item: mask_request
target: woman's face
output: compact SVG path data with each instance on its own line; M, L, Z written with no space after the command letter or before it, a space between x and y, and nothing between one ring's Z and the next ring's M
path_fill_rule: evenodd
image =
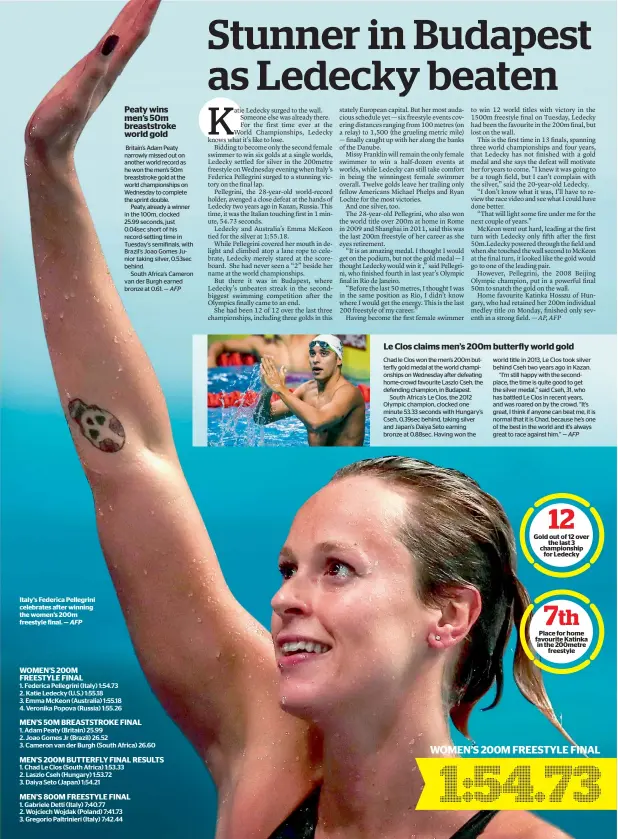
M329 484L306 502L297 514L280 556L282 586L273 599L272 633L281 680L281 704L287 711L319 722L323 714L332 719L333 710L359 710L366 704L371 707L407 693L428 650L426 641L433 613L420 602L414 586L414 559L397 536L408 512L408 499L376 477L354 476Z

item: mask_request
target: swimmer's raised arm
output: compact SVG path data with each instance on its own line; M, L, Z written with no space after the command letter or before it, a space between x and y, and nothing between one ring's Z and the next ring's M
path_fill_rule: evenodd
M27 127L25 158L35 264L46 337L62 401L72 422L76 445L85 469L104 474L113 464L98 452L123 447L122 461L133 460L139 452L137 442L162 455L174 451L166 407L157 381L115 290L75 171L73 151L84 126L140 43L144 40L159 3L155 0L127 4L109 32L96 47L58 82L37 108ZM94 418L88 414L90 406L105 409Z
M279 784L279 774L296 778L306 769L306 761L294 766L294 756L302 755L308 727L285 714L278 707L277 675L271 639L236 601L225 583L212 546L177 459L164 397L148 360L112 283L74 166L73 149L87 121L147 33L160 0L131 0L98 45L51 90L34 113L26 132L26 162L35 264L46 337L60 395L82 464L93 491L101 542L143 672L162 702L205 759L222 793L238 787L239 771L259 755L273 771L261 773L265 785Z

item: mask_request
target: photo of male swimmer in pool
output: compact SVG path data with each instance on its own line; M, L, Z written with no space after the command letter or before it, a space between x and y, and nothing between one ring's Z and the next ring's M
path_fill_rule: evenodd
M263 425L294 415L304 423L307 429L308 442L309 446L363 446L365 432L365 402L360 390L342 376L343 347L340 339L333 335L323 334L311 339L308 344L308 353L313 379L302 384L293 392L285 386L285 369L278 369L273 359L267 356L262 359L261 371L264 390L256 406L253 416L256 423ZM273 392L279 395L280 401L272 401Z
M231 337L213 341L209 346L208 353L208 367L216 367L219 357L223 353L250 353L260 360L266 356L270 356L278 367L284 366L288 372L310 372L311 368L307 351L308 342L313 338L314 334L306 335L285 334L272 336L260 335L250 335L242 337Z
M298 511L280 555L281 587L273 598L271 634L261 627L234 598L223 577L215 552L177 458L164 396L112 282L75 169L73 151L82 129L150 28L159 0L131 0L93 50L54 87L37 109L26 130L26 165L35 264L46 338L63 407L94 498L100 541L140 664L156 695L204 760L218 788L218 839L280 839L292 837L466 839L558 839L565 834L527 812L418 811L414 808L423 784L414 758L430 754L430 746L450 746L449 718L465 734L475 704L495 685L499 699L503 682L503 659L509 636L530 600L515 574L516 551L512 530L499 503L462 473L402 457L371 459L344 467ZM531 664L516 637L514 678L523 695L562 731L544 688L541 671Z

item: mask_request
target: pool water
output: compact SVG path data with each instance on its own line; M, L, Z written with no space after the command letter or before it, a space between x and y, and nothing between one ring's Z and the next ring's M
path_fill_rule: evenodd
M241 406L237 408L210 408L207 412L208 430L207 441L209 446L224 447L282 447L307 446L307 432L303 423L297 418L292 416L265 426L258 426L253 421L253 406ZM234 367L212 368L208 370L208 391L212 393L253 390L260 393L261 387L259 365ZM309 374L288 374L285 381L293 387L309 379ZM366 407L365 438L364 446L369 446L370 414L370 407L367 402ZM360 384L358 380L348 379L355 384Z

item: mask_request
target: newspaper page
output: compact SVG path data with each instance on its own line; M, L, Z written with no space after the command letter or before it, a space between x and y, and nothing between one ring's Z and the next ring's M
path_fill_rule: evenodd
M237 2L36 0L0 3L4 89L2 202L3 345L2 469L2 832L7 839L166 836L225 839L458 837L616 839L616 11L614 2Z

